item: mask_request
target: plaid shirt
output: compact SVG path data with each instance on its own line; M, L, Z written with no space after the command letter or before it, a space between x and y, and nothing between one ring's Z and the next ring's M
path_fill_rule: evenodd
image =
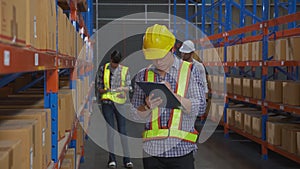
M208 93L208 86L206 77L206 73L203 63L198 62L197 60L193 59L192 63L193 65L193 67L197 68L200 73L200 77L201 77L204 83L205 93Z
M202 79L196 69L192 69L189 81L187 94L187 98L192 102L191 114L183 113L182 120L182 130L189 131L194 131L194 125L196 117L200 111L202 115L205 111L206 103L204 91L204 87ZM165 138L167 139L152 140L144 142L143 148L145 152L153 156L164 157L176 157L185 155L197 149L197 145L193 143L188 142L175 138ZM177 78L181 62L183 62L176 57L174 57L175 59L173 64L164 78L159 75L157 71L153 66L148 69L152 70L155 74L155 81L158 82L165 81L169 82L173 91L174 91L177 83ZM145 105L145 100L146 96L142 89L137 85L135 85L134 92L132 99L132 104L135 109L141 105ZM166 127L170 118L171 109L165 108L160 108L161 116L161 126ZM136 77L136 81L144 81L145 73L145 68L138 73ZM150 119L148 117L145 127L146 130L148 130L150 125L149 123ZM132 111L135 117L139 118L139 117L136 111Z
M111 89L115 89L119 87L121 87L121 65L120 65L115 69L113 69L110 65L106 68L110 69L110 87ZM104 74L104 66L101 66L98 73L97 83L98 89L104 89L104 82L103 78ZM129 70L127 73L125 87L129 87L130 91L131 89L131 80Z

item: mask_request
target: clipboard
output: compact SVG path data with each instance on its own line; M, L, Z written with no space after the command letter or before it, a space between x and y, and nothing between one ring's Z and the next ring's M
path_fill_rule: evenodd
M180 101L177 99L173 92L169 90L169 89L164 83L154 82L136 82L138 86L142 88L142 89L146 94L148 96L152 93L154 94L154 98L157 97L161 97L163 101L163 103L159 105L159 107L172 108L170 109L178 108L178 109L182 108Z

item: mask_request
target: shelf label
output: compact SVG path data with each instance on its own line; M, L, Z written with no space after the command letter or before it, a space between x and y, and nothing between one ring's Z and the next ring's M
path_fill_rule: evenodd
M30 169L33 169L33 148L31 146L30 151Z
M237 97L238 96L234 95L234 99L237 99Z
M39 64L39 54L37 53L35 53L35 66L38 66Z
M45 137L47 136L45 136L46 134L46 129L44 127L42 130L42 145L44 148L46 139Z
M262 62L259 62L259 66L262 66Z
M248 102L249 102L249 98L245 98L245 101Z
M246 65L249 66L249 62L246 62Z
M284 61L281 61L281 65L284 65Z
M263 103L261 101L257 101L257 104L260 105Z
M10 64L10 51L4 50L4 66L9 66Z
M284 110L284 106L282 105L280 105L280 110Z
M238 64L235 62L234 65L235 66Z
M268 106L268 103L266 102L264 102L264 106Z

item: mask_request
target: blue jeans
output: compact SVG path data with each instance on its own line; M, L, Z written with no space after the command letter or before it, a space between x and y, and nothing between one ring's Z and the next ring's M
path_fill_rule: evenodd
M129 162L130 162L129 153L128 143L126 135L127 135L126 130L126 118L120 113L126 113L126 107L123 105L117 105L117 108L114 103L110 104L102 103L102 112L105 119L107 123L106 122L107 128L107 140L109 151L109 162L113 161L117 161L114 152L114 133L112 130L115 129L115 121L114 117L116 118L118 131L120 134L125 135L120 137L124 155L123 162L125 164ZM112 129L111 130L109 126L111 126Z

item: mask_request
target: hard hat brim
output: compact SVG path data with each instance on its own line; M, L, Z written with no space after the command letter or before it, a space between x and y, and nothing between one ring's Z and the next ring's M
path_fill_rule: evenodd
M180 47L179 51L182 53L190 53L194 51L195 50L186 50L182 48L184 47Z
M148 49L143 49L143 50L145 57L146 60L152 60L161 59L165 57L169 51L170 50L164 50L155 48L152 48Z

